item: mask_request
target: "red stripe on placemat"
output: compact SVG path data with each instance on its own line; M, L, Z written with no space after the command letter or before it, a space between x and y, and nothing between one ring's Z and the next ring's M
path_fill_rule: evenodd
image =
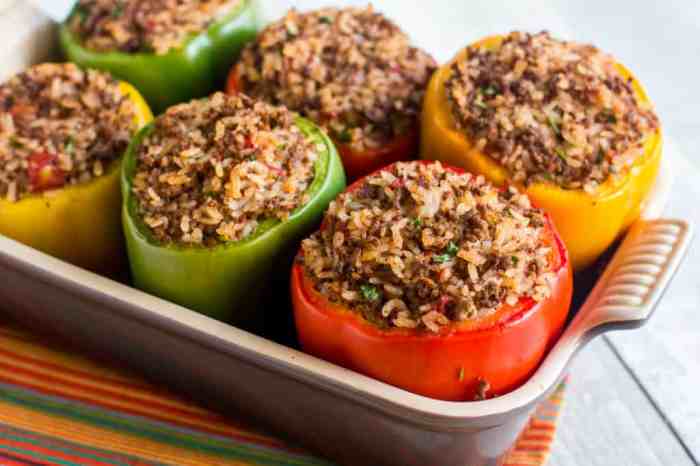
M111 463L95 460L82 456L72 455L56 449L51 449L30 443L18 441L6 438L0 438L0 450L9 447L15 449L21 449L26 451L35 453L44 457L50 457L65 461L73 462L82 466L111 466ZM13 454L17 454L15 450L11 450ZM43 459L39 461L49 461ZM37 457L32 459L36 461Z
M167 391L153 386L145 382L138 382L134 375L133 382L107 377L84 370L76 369L67 365L63 365L17 353L11 350L0 348L0 353L10 359L23 362L40 368L59 373L64 373L106 385L128 389L134 389L144 395L160 398L182 406L181 411L177 413L180 419L183 413L189 413L190 418L200 421L223 425L228 428L245 431L247 426L225 418L217 413L208 411L193 404L190 406L185 402L177 398ZM19 333L0 326L0 333L8 338L26 341L30 344L41 346L41 342L27 338L21 338ZM212 429L211 432L235 438L239 438L232 435L228 429ZM82 386L78 387L74 382L63 380L64 385L69 386L74 385L76 389L84 390ZM59 353L62 351L50 348L46 349ZM144 416L150 416L150 413L143 413ZM148 401L142 404L147 405ZM241 438L250 438L246 436Z
M0 463L4 466L30 466L40 464L38 463L21 462L11 459L7 455L0 454L0 459L2 459L2 463Z
M47 374L36 372L29 369L5 363L0 361L0 367L12 372L24 375L50 383L52 382L70 388L95 394L133 404L146 406L176 415L186 415L191 418L203 421L208 421L213 419L220 420L218 417L203 415L191 414L191 411L174 407L155 401L119 393L109 390L64 379ZM66 394L68 398L74 395ZM23 384L21 383L12 382L15 384Z
M548 451L549 449L549 443L545 444L535 445L528 445L516 444L515 449L516 451L529 452L537 452Z
M43 368L93 380L98 382L121 387L148 391L155 394L164 395L169 394L164 390L158 389L146 383L140 382L130 382L105 376L97 373L80 370L67 365L62 365L52 362L17 353L6 349L0 348L0 354L6 355L9 358L35 365Z
M552 440L552 435L547 435L529 434L525 434L520 437L520 440L525 441L539 441L548 442Z
M553 424L549 422L541 421L535 420L537 419L532 419L530 422L529 428L537 430L554 431L556 430L556 426Z
M72 442L67 442L62 439L52 438L29 431L23 430L18 430L9 426L0 424L0 431L8 435L20 436L26 439L41 442L47 447L54 447L59 448L64 446L75 452L102 456L104 460L108 460L125 463L135 466L141 464L152 464L131 458L126 455L101 449L97 449L88 445L84 445ZM0 436L0 444L4 441ZM106 463L111 465L113 463Z
M51 463L44 460L38 460L28 455L16 452L0 451L0 458L2 466L8 465L9 466L52 466Z
M19 371L50 380L59 380L63 385L82 390L88 389L97 393L114 393L114 397L130 401L137 401L145 405L150 405L154 407L182 415L188 413L194 418L201 420L209 420L221 422L222 418L218 415L195 408L189 408L185 406L177 408L159 403L118 394L101 388L86 385L59 377L35 372L30 369L22 368L6 363L0 362L0 366L15 368ZM38 360L34 360L0 348L0 354L4 354L9 358L37 365L46 369L61 373L63 372L86 379L90 379L115 388L136 389L143 394L163 398L171 398L163 391L154 390L145 384L140 386L136 384L122 383L113 379L99 377L91 373L72 370L67 367L48 363L43 364ZM182 404L178 400L172 399L174 403Z
M106 408L118 412L122 412L192 429L199 431L239 440L251 441L255 443L277 448L281 447L281 442L276 440L263 438L258 434L247 435L243 432L236 434L220 429L216 429L179 419L173 419L150 412L146 412L107 401L97 400L93 398L51 389L25 381L21 381L0 375L0 381L13 385L20 386L42 393ZM38 376L30 371L0 363L0 368L3 367L34 377ZM120 399L134 404L133 398L107 392L112 399ZM40 373L44 380L51 382L56 379ZM150 404L144 400L135 399L136 404ZM99 391L93 387L88 387L93 391Z

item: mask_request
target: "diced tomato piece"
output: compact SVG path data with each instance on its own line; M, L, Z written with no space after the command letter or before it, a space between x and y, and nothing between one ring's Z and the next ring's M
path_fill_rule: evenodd
M30 190L33 192L40 192L52 189L56 189L64 186L66 179L66 174L62 169L58 167L58 155L45 152L38 152L31 155L28 160L28 173L30 184Z

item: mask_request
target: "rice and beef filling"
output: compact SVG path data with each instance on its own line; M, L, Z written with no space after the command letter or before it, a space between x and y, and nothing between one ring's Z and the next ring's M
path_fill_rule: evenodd
M592 46L557 40L545 32L534 34L514 32L505 37L498 49L469 47L466 57L452 64L451 75L445 85L452 113L458 127L475 141L476 146L509 170L514 179L526 183L549 181L568 189L582 189L591 193L610 177L623 173L643 152L644 138L658 128L658 120L652 109L639 101L631 80L622 76L614 59Z
M499 190L479 176L447 170L439 163L406 162L393 165L391 169L368 176L357 189L340 195L329 207L321 229L302 243L302 253L298 259L319 292L332 302L339 303L363 315L366 319L382 328L419 328L435 332L444 326L492 313L504 304L515 305L525 296L540 301L549 297L553 278L551 259L553 252L543 239L545 219L541 211L531 206L529 199L514 188Z
M284 18L268 26L255 41L244 49L236 71L242 89L253 96L277 104L285 105L322 125L335 140L359 150L381 146L404 134L416 124L425 88L436 66L435 61L426 53L410 45L409 38L392 22L370 7L362 9L354 8L328 8L306 13L290 10Z
M241 240L252 234L263 221L270 219L284 220L296 209L308 201L307 191L314 178L314 167L320 149L304 135L294 122L295 116L287 109L251 99L243 95L232 96L216 93L210 97L171 107L155 120L154 128L144 139L137 150L137 167L133 182L133 191L137 200L140 216L159 242L211 246L225 242Z
M69 21L69 27L73 33L80 37L86 47L93 50L104 52L112 51L133 52L154 52L160 55L181 47L189 35L200 33L218 19L235 9L244 0L79 0L74 14Z
M39 64L14 76L0 86L0 197L10 201L17 201L28 195L86 182L103 174L110 164L123 154L136 128L135 115L136 110L131 100L122 93L116 80L106 73L92 70L83 70L72 64Z

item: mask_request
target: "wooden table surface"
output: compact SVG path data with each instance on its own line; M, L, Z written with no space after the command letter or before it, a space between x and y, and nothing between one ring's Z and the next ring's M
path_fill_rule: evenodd
M642 466L663 465L674 466L697 465L700 461L700 249L697 237L690 248L688 255L648 324L637 330L611 333L599 338L581 352L572 366L569 389L551 460L551 466ZM690 162L684 158L674 160L676 179L667 211L667 216L689 218L699 227L700 223L700 171Z
M695 242L649 325L639 330L609 334L596 340L580 353L571 368L571 381L551 461L551 466L683 466L700 464L700 249ZM428 6L417 4L408 9L402 0L374 2L408 30L422 32L414 35L419 43L444 61L469 38L508 28L543 29L585 40L592 38L631 64L654 97L668 136L676 145L674 163L676 179L666 215L693 220L700 227L700 164L692 159L698 153L695 143L700 142L700 93L697 89L697 77L700 73L700 43L696 39L700 24L700 4L692 0L668 0L664 2L591 0L587 2L535 0L528 2L456 2L437 0ZM8 46L0 54L4 64L0 77L20 67L31 57L44 56L51 43L51 32L45 20L34 11L18 10L5 15L0 40ZM265 0L266 11L281 10L294 3L303 10L322 4L351 2ZM28 29L34 30L31 46L25 44ZM26 54L17 54L19 46ZM10 1L0 0L0 6Z

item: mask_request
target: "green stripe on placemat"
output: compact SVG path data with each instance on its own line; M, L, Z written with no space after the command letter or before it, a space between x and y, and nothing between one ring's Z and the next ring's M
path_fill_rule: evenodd
M99 462L106 465L119 466L132 466L136 464L147 466L165 466L164 464L118 453L77 444L60 439L14 428L5 424L0 424L0 450L9 450L7 442L26 444L29 448L40 448ZM44 461L47 457L31 450L23 450L28 455ZM71 461L66 464L75 464ZM15 452L20 451L16 448Z
M46 413L105 428L175 446L204 452L227 458L253 462L260 465L319 466L332 465L329 462L309 456L299 456L286 452L280 452L257 445L215 439L210 435L200 435L193 432L188 433L182 428L172 428L163 423L156 423L145 419L120 413L116 415L109 410L101 408L97 409L81 403L38 394L30 390L4 384L0 384L0 399Z
M235 417L230 420L192 405L162 390L113 370L100 367L77 355L45 346L43 340L0 324L0 458L0 466L52 465L89 466L164 466L168 465L209 466L251 466L255 465L330 466L329 462L240 423ZM548 458L563 400L565 381L535 411L510 452L498 463L504 466L544 466Z

